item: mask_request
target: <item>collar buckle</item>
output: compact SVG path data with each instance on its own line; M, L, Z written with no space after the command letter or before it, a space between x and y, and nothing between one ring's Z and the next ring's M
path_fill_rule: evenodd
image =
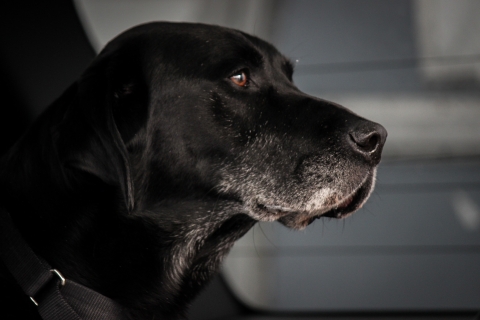
M66 280L63 276L58 270L54 269L50 269L50 272L56 275L60 280L60 288L61 288L65 285L66 281ZM39 304L38 303L34 298L30 296L31 301L38 307Z

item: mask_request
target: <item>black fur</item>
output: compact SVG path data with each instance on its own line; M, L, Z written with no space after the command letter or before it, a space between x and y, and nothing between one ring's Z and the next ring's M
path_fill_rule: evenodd
M301 229L320 216L342 217L358 209L370 194L386 133L382 127L359 117L338 105L306 95L298 90L292 82L293 65L269 44L259 39L231 29L197 24L151 23L131 29L108 44L76 83L48 108L2 160L0 176L0 204L10 212L16 225L34 250L65 276L118 301L128 309L131 319L179 319L185 317L186 309L199 290L216 271L222 259L236 240L246 233L258 220L270 221L277 220L292 228ZM35 308L0 264L0 318L37 319ZM236 85L230 77L243 73L248 79L245 86Z

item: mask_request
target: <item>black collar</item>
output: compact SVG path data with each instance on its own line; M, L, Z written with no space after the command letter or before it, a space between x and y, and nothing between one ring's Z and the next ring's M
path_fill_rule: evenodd
M73 281L65 279L58 270L54 269L43 259L34 253L14 225L9 213L0 207L0 256L7 268L14 277L26 295L37 305L39 313L44 320L113 320L124 319L122 307L113 300Z

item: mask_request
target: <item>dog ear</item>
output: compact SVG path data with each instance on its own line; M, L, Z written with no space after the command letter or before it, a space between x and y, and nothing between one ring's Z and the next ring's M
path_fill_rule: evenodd
M135 208L134 186L132 178L132 169L126 144L136 133L147 115L147 98L143 96L146 92L141 92L139 83L134 77L126 76L120 76L111 72L111 69L116 69L103 60L96 62L88 69L77 83L68 90L63 99L69 101L67 110L56 134L60 153L66 166L87 172L99 178L107 184L119 186L124 196L126 207L129 212Z

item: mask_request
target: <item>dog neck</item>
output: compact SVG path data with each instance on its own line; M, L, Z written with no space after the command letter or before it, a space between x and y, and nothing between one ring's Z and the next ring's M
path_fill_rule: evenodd
M0 178L0 204L10 212L17 227L34 250L67 278L75 281L116 300L131 310L132 319L150 318L155 315L168 319L183 318L190 301L217 270L222 259L236 240L249 230L255 222L236 208L214 200L167 201L160 199L155 204L137 206L142 210L127 211L118 201L121 191L117 187L108 185L92 175L77 171L59 172L60 166L51 137L47 133L48 123L37 122L27 134L2 161L2 170Z

